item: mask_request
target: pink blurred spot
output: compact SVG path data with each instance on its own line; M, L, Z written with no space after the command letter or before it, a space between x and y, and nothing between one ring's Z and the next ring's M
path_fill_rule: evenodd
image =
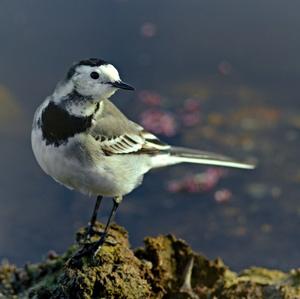
M180 182L179 182L175 180L172 180L168 182L167 185L167 190L172 193L176 193L181 191L181 186Z
M214 198L216 202L221 203L225 203L231 200L232 196L232 192L230 190L226 189L223 189L216 191L214 195Z
M232 71L232 66L229 62L225 61L222 61L218 66L218 70L221 74L227 76L225 75L229 75Z
M200 112L200 105L199 101L195 99L190 98L186 100L185 99L183 110L181 113L181 120L184 126L188 126L189 127L194 126L199 123L201 119Z
M181 118L182 121L185 126L190 127L194 126L199 123L201 118L200 119L200 114L198 113L192 113L188 114L183 114Z
M143 90L138 94L139 99L144 103L148 105L157 106L161 105L161 96L157 93L153 91Z
M145 38L150 38L156 35L157 30L156 25L150 22L148 22L144 23L141 27L141 32L142 36L147 37Z
M164 111L156 109L149 109L147 110L141 114L141 122L145 129L157 134L162 134L168 136L173 136L176 134L177 130L177 124L175 119L173 115Z
M187 192L191 193L195 193L200 191L200 186L193 176L188 176L190 177L186 177L184 181L184 188Z
M223 169L219 168L209 168L204 172L192 175L188 175L183 178L176 180L172 180L168 182L167 187L168 192L186 192L190 193L203 192L207 192L211 190L215 187L222 177L224 177L226 173ZM226 194L221 194L219 197L222 195L225 197Z
M195 99L189 98L190 99L186 99L184 103L184 110L190 112L194 112L192 111L198 110L200 109L200 105L199 101Z

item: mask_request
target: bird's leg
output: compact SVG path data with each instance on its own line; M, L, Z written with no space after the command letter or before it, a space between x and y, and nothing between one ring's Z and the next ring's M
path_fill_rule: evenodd
M87 235L87 239L91 239L90 238L95 232L94 228L97 218L97 216L101 202L103 197L99 195L100 196L97 196L96 202L94 208L93 213L88 226Z
M110 223L113 219L115 215L117 209L122 199L121 195L120 197L115 197L113 200L113 207L111 211L107 222L104 231L101 235L100 239L97 241L93 243L85 244L79 251L74 254L70 260L71 261L80 258L85 255L93 253L95 256L101 249L101 248L105 241L109 227Z
M111 211L108 219L103 233L100 239L95 243L95 247L96 249L94 255L96 255L101 249L101 248L105 241L108 231L111 221L113 220L117 209L119 205L122 200L122 196L118 196L113 199L113 207Z

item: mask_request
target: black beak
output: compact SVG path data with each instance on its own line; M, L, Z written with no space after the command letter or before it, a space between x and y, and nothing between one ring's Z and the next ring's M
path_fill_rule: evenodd
M120 89L129 90L134 90L134 87L131 86L121 81L116 81L111 83L109 83L113 86Z

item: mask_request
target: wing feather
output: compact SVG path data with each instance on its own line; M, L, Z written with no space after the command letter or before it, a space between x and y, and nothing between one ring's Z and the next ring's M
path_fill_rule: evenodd
M100 147L105 153L109 155L114 154L127 154L141 152L156 152L168 150L170 149L170 146L166 144L161 142L157 137L154 139L155 136L151 134L151 139L144 138L142 131L140 134L135 136L131 134L129 135L125 134L120 136L97 136L95 139L97 140Z
M140 152L141 153L155 153L162 151L169 150L170 146L162 142L154 135L146 131L139 125L127 119L125 115L121 113L121 111L108 100L103 100L100 105L98 113L94 116L93 123L94 124L89 133L96 139L97 143L104 153L108 155L117 154L132 154Z

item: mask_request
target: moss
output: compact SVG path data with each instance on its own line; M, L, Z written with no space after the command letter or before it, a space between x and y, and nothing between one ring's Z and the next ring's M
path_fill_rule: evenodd
M271 270L263 268L256 267L252 267L252 268L242 271L240 275L239 276L239 281L248 281L250 280L259 284L278 284L288 278L288 274L275 270Z
M216 298L231 299L235 298L268 299L293 299L300 298L300 270L292 270L286 273L280 271L254 267L243 271L239 274L232 272L220 259L208 260L203 255L195 253L183 240L178 239L172 235L153 237L146 237L145 246L134 251L130 249L127 232L117 225L113 225L107 241L97 256L74 257L74 253L85 243L85 229L81 229L77 234L77 243L70 247L61 257L51 253L46 260L40 263L27 265L21 269L4 261L0 267L0 298L68 299L111 298L160 298L167 299L186 298L199 299ZM102 224L97 224L96 231L100 232L103 228ZM92 242L98 238L94 235Z

